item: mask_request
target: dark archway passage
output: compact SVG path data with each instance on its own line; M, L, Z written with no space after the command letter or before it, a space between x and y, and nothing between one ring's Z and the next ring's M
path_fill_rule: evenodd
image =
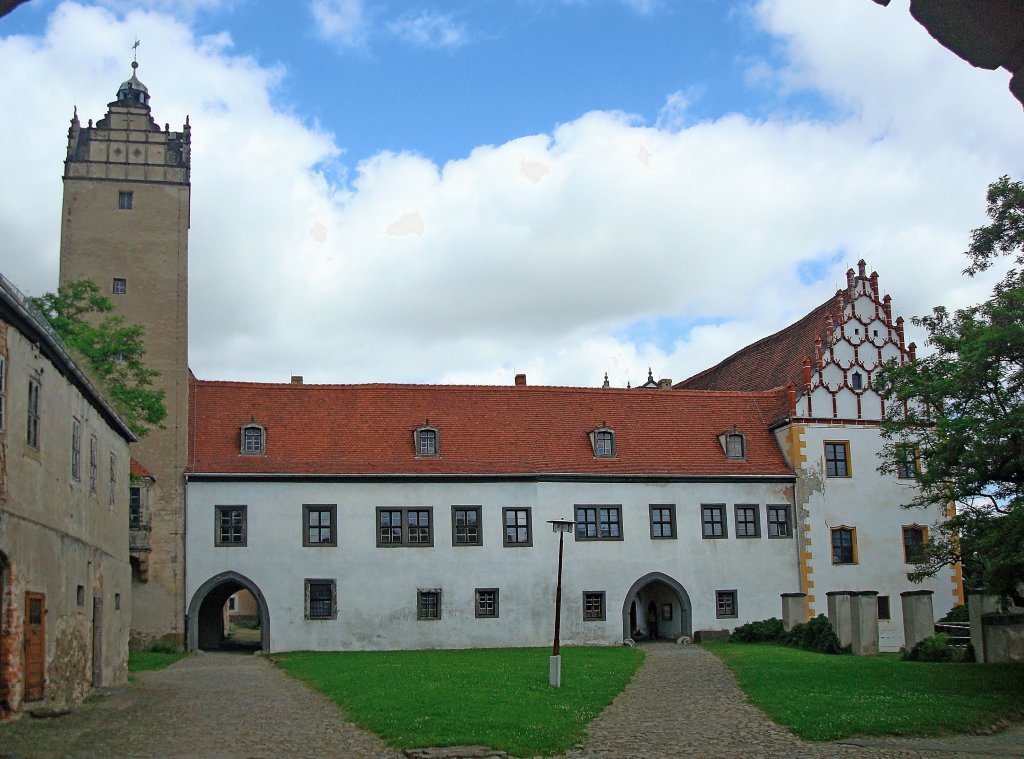
M660 572L652 572L635 581L625 596L622 609L623 638L643 637L656 637L673 639L681 635L692 635L692 619L690 598L684 587L672 577ZM643 628L639 628L641 617L644 622ZM653 624L649 621L652 612L654 616Z
M270 618L267 602L258 586L248 578L236 572L228 571L212 577L197 589L190 602L187 614L187 646L189 650L270 650ZM225 634L225 606L229 598L241 590L248 590L256 600L260 633L258 645L243 645L232 642Z

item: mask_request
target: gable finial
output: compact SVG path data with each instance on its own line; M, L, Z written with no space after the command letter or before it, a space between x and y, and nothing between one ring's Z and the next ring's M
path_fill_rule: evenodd
M604 374L604 378L602 388L606 389L610 387L609 379L608 374L606 371Z

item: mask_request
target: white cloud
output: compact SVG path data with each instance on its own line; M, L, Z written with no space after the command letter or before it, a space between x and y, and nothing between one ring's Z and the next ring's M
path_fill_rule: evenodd
M969 230L984 221L984 186L1002 173L1021 174L1019 106L1005 89L1005 82L949 56L914 23L905 7L789 0L761 3L758 16L784 43L790 65L772 75L792 88L818 88L843 102L849 115L833 121L735 116L689 124L678 96L668 93L661 129L622 113L588 112L545 133L478 148L463 158L440 166L411 152L380 153L363 161L341 187L317 170L340 153L334 138L273 107L270 94L284 73L234 52L229 35L198 38L182 23L154 13L135 13L123 21L106 11L65 4L54 13L44 38L0 39L0 70L35 71L35 76L0 79L0 163L15 180L0 184L0 269L32 293L52 288L56 282L63 148L73 103L83 119L101 117L131 59L109 57L112 49L128 49L136 33L150 46L139 75L152 91L154 116L176 129L190 113L193 132L191 262L191 364L199 377L285 380L294 372L313 382L406 381L510 382L515 371L525 371L531 384L599 384L606 370L613 385L642 384L648 370L678 380L796 319L834 293L849 265L864 257L903 316L925 312L934 304L962 305L982 298L987 283L960 278ZM813 282L799 278L812 262Z
M309 7L319 33L323 38L349 47L361 47L365 44L368 31L367 19L361 0L311 0Z
M398 38L422 47L433 48L456 48L468 42L468 35L465 25L455 21L452 15L423 10L422 11L403 14L389 24L389 31Z

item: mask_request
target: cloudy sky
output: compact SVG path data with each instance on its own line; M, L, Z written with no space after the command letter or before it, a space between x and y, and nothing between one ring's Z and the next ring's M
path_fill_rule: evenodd
M961 277L970 229L984 223L984 188L999 175L1024 176L1024 111L1007 90L1008 73L976 70L931 39L899 0L884 8L868 0L289 0L33 0L0 20L0 239L0 271L32 295L56 288L62 165L71 110L98 120L130 70L132 41L139 37L139 77L150 89L155 120L179 130L188 114L193 128L190 363L201 378L281 381L300 373L310 382L511 383L515 372L527 372L530 384L599 385L606 371L613 386L643 383L649 366L657 377L684 378L798 318L830 296L862 257L904 317L981 300L993 280Z

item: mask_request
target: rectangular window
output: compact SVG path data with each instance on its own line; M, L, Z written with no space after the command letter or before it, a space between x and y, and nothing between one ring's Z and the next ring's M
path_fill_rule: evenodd
M496 618L499 616L498 595L498 589L492 588L475 590L475 616L478 618Z
M891 620L890 600L890 596L880 596L877 597L877 616L879 620Z
M909 564L918 563L924 559L925 544L927 541L927 528L919 525L912 525L902 527L903 542L905 558L905 562Z
M595 457L609 458L614 456L614 438L613 433L609 430L598 430L595 434Z
M583 506L577 505L575 509L576 521L576 540L621 540L621 508L617 506Z
M824 442L826 472L826 476L834 478L844 478L850 476L849 455L849 447L847 442L843 441L836 442Z
M129 489L129 524L130 528L138 528L142 527L142 510L141 487L132 485Z
M831 529L832 557L832 564L852 564L856 563L857 556L856 551L856 530L853 528L843 526Z
M919 450L917 446L911 445L899 445L895 447L897 478L902 479L916 479L919 469Z
M759 505L747 504L740 504L735 506L735 532L737 538L756 538L760 537Z
M90 436L90 451L89 474L89 489L91 493L97 493L97 488L98 451L98 439L94 436Z
M73 417L72 421L71 442L71 477L76 480L81 480L81 423L78 419Z
M325 505L312 505L304 504L302 508L303 514L303 547L321 546L326 547L337 545L336 519L337 506L333 504Z
M521 547L532 546L531 513L531 508L503 508L504 536L504 546Z
M242 443L241 454L259 455L264 453L264 429L258 425L250 424L242 428Z
M118 196L118 210L132 210L133 206L133 192L129 191L119 191Z
M399 508L395 507L377 507L377 547L408 546L433 546L432 507Z
M41 387L39 382L35 379L30 379L28 389L27 428L27 445L34 450L39 450L40 414L40 397Z
M482 544L481 506L452 506L452 545L457 546L478 546Z
M653 504L649 506L650 524L650 533L652 539L672 539L676 537L675 520L675 506L672 504Z
M768 514L768 538L790 538L792 533L790 522L790 508L788 504L770 504L766 507Z
M605 591L585 591L583 594L583 619L586 621L600 621L605 620Z
M725 504L706 504L701 506L702 522L702 532L703 538L712 539L727 538L727 525L725 515Z
M110 466L109 475L109 505L113 507L116 503L117 493L117 462L116 455L111 451L109 462Z
M233 505L229 506L215 506L215 546L247 546L247 507L243 505Z
M716 618L734 618L738 616L737 609L737 590L720 590L716 592Z
M309 620L324 620L335 619L337 615L336 590L336 581L332 579L305 579L305 618Z
M126 294L126 279L122 278L114 278L112 284L112 294L117 295L121 295Z
M432 457L438 455L437 436L437 431L433 429L420 429L417 433L417 456Z
M421 589L417 591L417 620L439 620L441 617L441 589Z

